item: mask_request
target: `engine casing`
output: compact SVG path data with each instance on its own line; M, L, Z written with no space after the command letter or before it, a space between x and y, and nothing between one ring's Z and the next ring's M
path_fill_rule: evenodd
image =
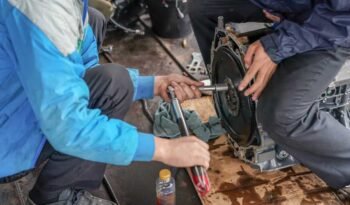
M227 92L218 92L213 95L217 112L229 134L228 134L233 150L235 156L248 163L253 167L262 171L268 171L282 169L293 165L298 162L292 156L278 146L269 136L264 130L263 126L258 121L256 117L256 103L241 93L236 88L245 75L246 69L243 62L243 57L249 42L250 37L235 33L231 23L224 27L223 19L219 17L219 22L212 45L211 56L211 63L208 67L208 72L213 84L227 82L230 88ZM350 91L350 61L344 65L334 80L320 97L319 100L321 110L329 112L333 116L346 127L350 127L349 99ZM266 34L266 31L259 30L257 33ZM254 35L254 32L249 33Z

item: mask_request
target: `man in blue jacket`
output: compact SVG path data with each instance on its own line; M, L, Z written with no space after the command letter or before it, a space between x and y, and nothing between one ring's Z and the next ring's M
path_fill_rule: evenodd
M159 76L140 76L137 70L124 68L114 64L98 65L97 43L102 44L104 24L103 16L92 10L88 16L88 0L0 0L0 182L8 182L17 178L41 163L47 161L29 195L28 204L49 204L54 205L77 204L114 204L92 196L86 191L98 188L102 180L106 164L127 165L134 161L158 161L177 167L188 167L196 165L209 167L208 145L193 137L170 140L162 139L149 134L138 132L136 128L128 124L122 120L133 101L143 98L151 98L156 95L167 99L167 87L172 84L178 97L182 100L200 96L197 87L202 84L179 75Z
M329 114L318 109L317 99L334 78L350 54L350 0L255 0L190 0L190 16L197 40L206 63L210 63L210 46L213 39L216 23L218 16L224 16L226 21L239 22L261 22L274 21L277 25L273 33L265 36L251 45L246 53L244 61L248 70L239 87L241 91L255 100L259 99L257 110L258 120L262 123L264 128L275 141L302 163L307 166L330 185L336 189L350 184L350 131L343 126ZM246 86L254 78L255 82L251 87Z

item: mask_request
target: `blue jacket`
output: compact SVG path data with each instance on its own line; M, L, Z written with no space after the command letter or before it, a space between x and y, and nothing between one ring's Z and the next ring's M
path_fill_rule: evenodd
M89 160L118 165L126 165L135 160L147 161L152 159L154 150L154 136L137 132L136 128L120 120L110 119L101 113L100 109L88 109L89 91L83 77L87 69L98 66L98 56L96 44L91 28L88 26L87 1L73 0L46 1L38 0L0 0L0 178L33 168L45 142L48 140L55 149L63 153ZM130 69L129 72L134 85L134 99L153 97L154 77L139 77L137 70Z
M350 46L350 0L250 0L255 4L264 9L271 12L280 14L283 18L283 21L277 25L275 32L262 38L261 41L265 49L274 62L278 63L284 59L299 53L303 53L311 50L320 49L331 49L339 46L349 48Z

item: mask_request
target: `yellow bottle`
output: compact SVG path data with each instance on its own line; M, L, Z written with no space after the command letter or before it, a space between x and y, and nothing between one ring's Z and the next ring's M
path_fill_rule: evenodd
M174 178L171 175L171 174L170 170L166 169L162 169L159 174L159 178L158 178L156 183L157 201L157 205L175 205L176 203L176 191L175 186L176 186Z

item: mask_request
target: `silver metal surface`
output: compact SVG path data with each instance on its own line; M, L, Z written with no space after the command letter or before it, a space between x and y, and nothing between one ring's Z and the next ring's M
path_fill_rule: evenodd
M199 90L203 92L206 91L211 91L215 92L226 91L230 88L229 87L227 84L218 84L214 85L206 86L199 87Z
M197 79L201 80L206 79L207 79L208 75L207 71L203 63L203 59L201 53L197 52L193 52L192 55L192 59L190 63L186 66L186 70L193 76Z
M229 130L229 141L232 146L234 156L251 165L252 167L261 171L268 171L277 170L291 166L297 163L294 158L279 147L269 136L263 129L262 125L257 120L256 114L257 104L253 103L245 97L240 95L234 85L245 73L244 64L242 59L244 55L244 46L231 31L223 28L223 19L219 18L215 36L212 44L211 57L211 65L209 66L213 84L224 83L229 86L227 93L215 93L217 97L214 100L219 116L223 120L225 128ZM227 83L224 76L228 77L226 74L218 78L217 73L219 68L226 69L221 72L231 72L235 71L238 77L229 74L232 83ZM231 65L226 67L223 63L219 66L218 62L222 62L231 63L230 57L222 61L225 54L233 57ZM238 124L247 128L242 130L237 126ZM222 99L227 99L225 105ZM251 129L248 133L245 129ZM232 65L237 66L232 69Z

